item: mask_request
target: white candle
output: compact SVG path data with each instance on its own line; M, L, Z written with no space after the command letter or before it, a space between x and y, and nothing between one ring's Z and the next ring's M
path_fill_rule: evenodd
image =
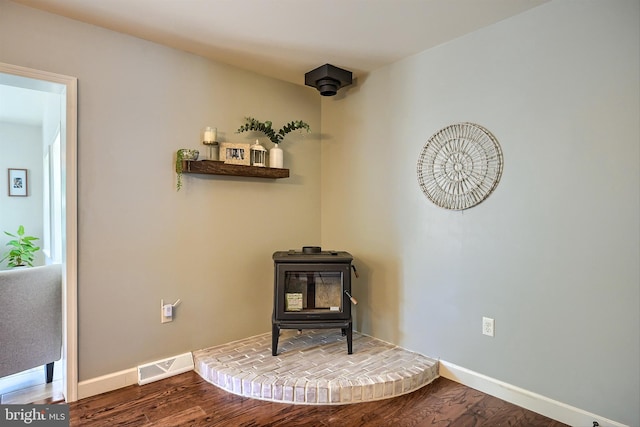
M216 128L206 127L204 130L203 137L203 141L206 142L211 142L216 141L217 137L217 130Z
M213 128L212 133L212 137L211 141L217 141L217 128Z

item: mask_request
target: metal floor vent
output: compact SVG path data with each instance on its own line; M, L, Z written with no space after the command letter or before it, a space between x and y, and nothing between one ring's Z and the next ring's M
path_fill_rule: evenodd
M142 385L193 370L194 368L192 353L185 353L180 355L165 359L138 366L138 384Z

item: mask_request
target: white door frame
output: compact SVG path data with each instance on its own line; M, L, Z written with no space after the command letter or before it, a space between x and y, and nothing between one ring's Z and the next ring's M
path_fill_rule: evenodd
M59 84L66 86L66 136L63 142L65 149L63 153L62 164L64 188L63 205L64 212L63 237L64 250L63 259L63 360L64 378L63 391L67 402L73 402L78 400L78 371L77 272L77 78L33 69L0 62L0 72Z

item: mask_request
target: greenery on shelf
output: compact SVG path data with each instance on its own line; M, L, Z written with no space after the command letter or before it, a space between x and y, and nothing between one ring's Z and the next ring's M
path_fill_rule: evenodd
M178 149L176 156L176 171L177 175L176 188L178 192L182 187L183 162L183 161L188 160L197 160L199 154L198 150L190 149Z
M11 247L12 249L5 253L5 256L0 261L1 262L8 259L8 267L30 266L33 267L34 255L41 248L34 245L33 242L40 239L32 236L25 236L25 231L23 225L20 225L17 231L17 235L5 231L4 233L14 239L9 241L6 245Z
M289 122L277 131L272 128L272 121L267 121L263 122L251 117L245 117L245 124L240 127L236 132L237 133L252 131L262 132L275 144L280 144L287 134L295 130L307 129L305 130L310 133L310 126L301 120Z
M179 150L177 151L176 162L176 170L177 176L176 187L176 191L180 190L182 186L183 161L183 150Z

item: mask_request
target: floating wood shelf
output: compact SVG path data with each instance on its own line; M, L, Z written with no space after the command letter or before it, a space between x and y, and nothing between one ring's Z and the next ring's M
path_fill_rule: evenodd
M183 173L208 174L234 176L251 177L275 179L289 177L289 169L272 168L231 164L227 164L221 161L199 160L194 161L183 161Z

